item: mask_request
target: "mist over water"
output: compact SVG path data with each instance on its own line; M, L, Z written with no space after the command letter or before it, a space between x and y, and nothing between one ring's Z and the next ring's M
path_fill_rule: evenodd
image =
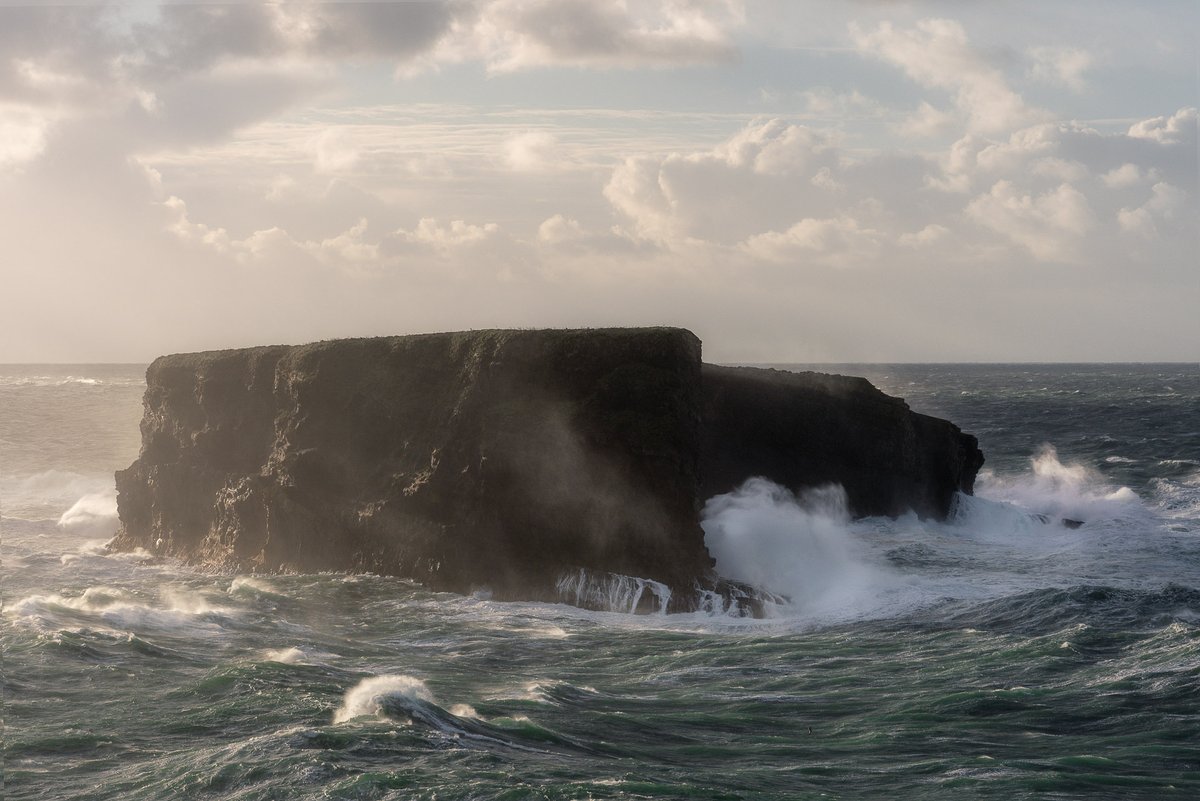
M961 496L950 521L850 519L839 488L786 489L758 479L706 503L705 539L723 575L762 586L786 598L765 621L706 614L640 616L430 593L412 582L369 575L230 576L157 560L144 553L108 555L102 546L115 527L111 474L137 455L142 367L0 367L0 532L2 536L6 798L239 798L864 798L1200 798L1194 743L1200 735L1200 375L1195 366L868 366L843 367L978 435L988 460L973 497Z

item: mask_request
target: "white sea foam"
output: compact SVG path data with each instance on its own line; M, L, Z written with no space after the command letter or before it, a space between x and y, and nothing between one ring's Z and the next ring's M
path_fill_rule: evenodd
M18 622L42 630L60 630L67 621L63 617L90 618L97 626L123 631L153 629L211 635L220 631L220 621L236 616L236 611L213 604L203 595L178 588L163 588L157 603L118 587L100 585L86 588L80 595L34 594L15 601L5 611Z
M88 493L79 498L58 520L58 527L65 532L89 536L102 536L109 537L116 533L119 524L115 488L109 488L99 492Z
M788 597L793 608L806 614L853 614L867 611L879 604L879 589L891 583L885 567L877 563L851 532L845 492L838 486L821 487L797 495L763 478L750 479L734 492L712 498L705 504L702 521L707 548L716 560L719 574Z
M236 576L231 582L227 592L231 595L244 593L279 596L284 594L271 583L265 579L255 576Z
M293 647L267 650L263 654L263 658L267 661L271 661L286 664L291 664L306 663L307 659L307 654L299 648Z
M977 485L977 494L983 497L1007 502L1032 513L1045 515L1054 520L1065 518L1084 521L1115 518L1143 512L1139 497L1130 488L1109 486L1094 470L1082 464L1061 462L1054 446L1046 444L1030 459L1031 473L1013 477L1001 477L990 471L981 471Z
M423 681L412 676L387 674L364 679L345 693L342 703L333 715L333 724L340 724L356 718L367 716L380 717L384 711L385 703L390 699L396 699L402 703L413 700L434 703L433 695Z

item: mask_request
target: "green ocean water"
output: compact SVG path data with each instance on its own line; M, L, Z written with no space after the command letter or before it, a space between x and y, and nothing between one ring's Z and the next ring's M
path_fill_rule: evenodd
M847 521L830 505L757 485L710 507L705 529L722 571L768 584L795 600L764 621L707 615L635 616L544 604L507 604L429 592L407 581L367 575L236 576L102 552L112 527L111 472L137 455L140 366L0 367L0 534L2 538L5 799L743 799L1200 798L1200 373L1195 365L853 365L831 370L865 376L920 411L949 418L979 436L988 461L975 498L962 499L955 519L939 525L911 518ZM1062 516L1086 521L1076 530L1055 523Z

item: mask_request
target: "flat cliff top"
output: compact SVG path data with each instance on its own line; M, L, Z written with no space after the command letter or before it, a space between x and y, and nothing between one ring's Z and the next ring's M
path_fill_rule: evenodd
M268 357L287 353L294 357L333 350L355 351L363 348L436 342L445 343L454 350L484 343L499 345L521 341L552 347L568 345L574 340L587 340L590 344L620 346L635 342L650 342L656 339L685 341L699 351L700 339L688 329L664 326L559 329L474 329L465 331L422 333L388 336L333 339L295 345L270 345L168 354L155 359L148 369L148 375L169 367L195 370L236 357Z

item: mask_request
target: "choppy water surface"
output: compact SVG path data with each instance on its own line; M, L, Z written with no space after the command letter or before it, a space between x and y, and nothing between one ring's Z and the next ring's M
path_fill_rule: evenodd
M978 434L989 461L977 491L945 525L911 519L847 521L831 492L799 497L762 483L709 504L705 531L724 572L768 585L794 600L766 621L699 615L638 617L540 604L503 604L428 592L407 581L364 575L248 576L218 574L101 551L112 526L111 472L136 455L140 367L0 367L0 490L4 562L5 796L13 799L318 798L393 799L1200 798L1200 373L1195 366L857 366L840 367ZM1078 530L1041 522L1030 513L1085 520Z

